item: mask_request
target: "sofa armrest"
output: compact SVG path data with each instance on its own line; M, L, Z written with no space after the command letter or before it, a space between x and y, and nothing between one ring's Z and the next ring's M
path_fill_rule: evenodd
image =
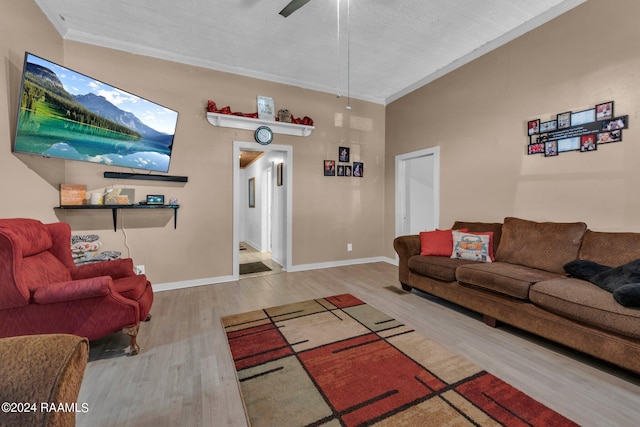
M408 261L411 256L418 255L420 254L421 246L419 235L407 235L403 236L400 236L394 239L394 248L399 257L399 279L402 284L409 284L408 282L409 272Z
M72 278L76 280L81 279L86 279L101 276L111 276L114 280L135 275L133 268L133 262L131 258L124 258L122 259L117 259L81 265L71 269Z
M112 279L108 276L103 276L94 278L55 283L41 287L35 290L32 297L34 303L39 304L48 304L106 296L111 293Z
M87 339L74 335L57 334L20 336L0 339L0 352L3 401L21 403L32 403L37 405L34 411L0 412L0 426L70 426L76 423L76 411L66 411L46 410L40 405L45 404L57 408L62 404L69 406L77 403L79 410L87 411L86 404L77 402L88 358L89 346Z

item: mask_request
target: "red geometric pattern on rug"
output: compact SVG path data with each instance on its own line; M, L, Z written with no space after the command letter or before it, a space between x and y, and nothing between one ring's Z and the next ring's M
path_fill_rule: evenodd
M566 426L567 419L553 411L549 411L547 407L534 400L519 390L490 374L485 373L476 378L459 385L455 388L464 396L504 425L511 426L527 426L536 425L553 427L554 426Z
M385 426L442 425L472 425L499 424L507 426L572 426L576 424L513 387L432 341L420 336L414 331L348 293L316 300L282 306L222 318L251 426L318 426L335 422L345 426L366 426L378 423ZM444 366L449 359L461 366ZM341 334L342 339L332 339L331 334Z
M374 334L363 336L300 353L299 357L309 373L340 415L346 425L359 425L380 417L410 403L429 396L447 385ZM362 406L362 402L367 402L367 406Z
M229 341L234 343L232 348L231 346L232 355L237 370L256 365L285 356L292 354L292 350L273 324L260 326L230 333L227 336Z

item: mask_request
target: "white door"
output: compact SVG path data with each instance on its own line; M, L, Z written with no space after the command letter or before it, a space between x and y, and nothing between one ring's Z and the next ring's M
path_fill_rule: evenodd
M427 149L396 156L396 235L417 234L421 231L433 230L439 226L439 147Z

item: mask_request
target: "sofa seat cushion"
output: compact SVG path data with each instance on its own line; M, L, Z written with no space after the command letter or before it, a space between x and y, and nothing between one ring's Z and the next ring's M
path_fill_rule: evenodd
M529 289L532 284L540 281L554 279L562 279L564 276L546 271L519 265L500 262L490 263L475 263L471 265L464 265L457 268L455 276L457 281L463 284L470 285L511 297L523 300L528 300L529 296Z
M476 261L455 259L447 257L433 256L424 256L416 255L409 258L408 262L409 270L414 273L444 281L451 282L455 282L455 272L457 267L468 264L476 264Z
M640 309L626 308L615 301L611 293L589 282L573 278L542 281L531 286L530 293L530 301L537 306L560 315L565 316L592 326L633 338L640 339Z
M114 287L118 292L121 295L126 298L137 301L141 298L145 291L147 287L147 280L145 275L134 275L132 276L124 277L113 281Z

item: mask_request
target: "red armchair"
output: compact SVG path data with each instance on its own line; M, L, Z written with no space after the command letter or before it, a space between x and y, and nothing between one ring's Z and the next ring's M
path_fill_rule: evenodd
M144 275L134 275L132 259L120 259L78 266L74 264L70 247L71 235L70 225L63 223L44 224L35 219L0 219L0 337L40 334L63 333L78 335L93 340L121 330L130 335L131 354L136 354L140 351L136 340L140 322L148 319L153 299L151 284Z

